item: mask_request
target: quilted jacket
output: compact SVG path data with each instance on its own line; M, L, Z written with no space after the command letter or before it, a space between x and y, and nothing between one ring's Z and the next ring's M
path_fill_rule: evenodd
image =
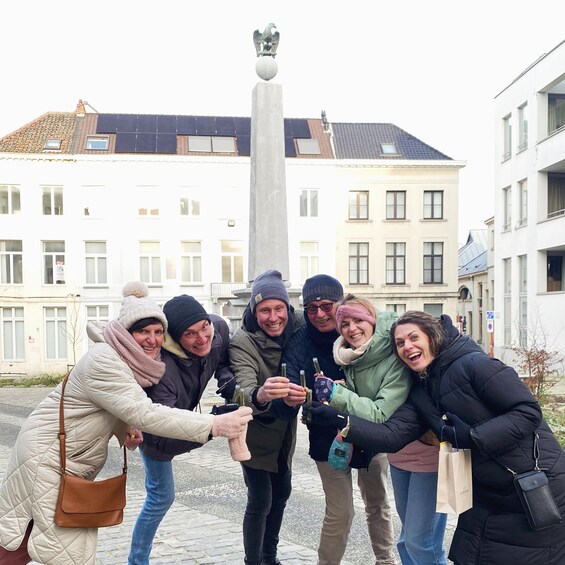
M82 357L71 373L65 391L65 423L67 435L67 470L73 474L91 479L96 477L106 461L109 441L114 432L121 441L125 434L125 422L150 433L205 443L211 431L213 416L175 409L152 403L135 380L131 370L110 345L97 342L90 351ZM63 529L54 525L54 513L61 475L59 459L58 414L61 389L60 384L34 410L22 427L12 452L0 493L0 545L9 550L15 550L20 546L28 524L33 519L33 527L28 545L29 554L34 561L49 565L86 565L95 564L97 529Z

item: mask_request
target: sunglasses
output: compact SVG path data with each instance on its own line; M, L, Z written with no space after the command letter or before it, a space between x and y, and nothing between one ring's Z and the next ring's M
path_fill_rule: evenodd
M310 304L305 307L306 312L310 314L314 314L317 313L318 309L320 309L324 312L331 312L334 306L334 305L333 301L329 303L325 303L318 305Z

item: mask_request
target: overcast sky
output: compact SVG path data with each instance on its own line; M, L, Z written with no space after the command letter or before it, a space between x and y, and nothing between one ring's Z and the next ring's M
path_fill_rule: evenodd
M317 118L324 109L330 122L391 122L455 159L468 162L460 174L460 211L459 243L464 243L469 229L485 228L483 221L493 215L493 119L494 97L535 60L565 39L565 3L558 0L540 0L528 4L511 0L427 0L360 1L336 2L330 0L242 1L225 0L198 2L183 0L99 0L95 2L24 0L6 0L0 3L0 37L2 41L0 103L0 138L48 111L73 111L79 99L87 100L100 113L141 113L250 116L252 89L259 80L255 72L256 55L252 37L254 29L264 30L269 22L275 23L281 35L277 58L279 71L275 81L282 84L285 117Z

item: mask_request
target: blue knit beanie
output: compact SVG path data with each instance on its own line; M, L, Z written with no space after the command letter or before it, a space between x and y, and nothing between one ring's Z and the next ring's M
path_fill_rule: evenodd
M281 273L277 270L269 270L257 276L253 283L250 302L251 310L255 314L256 306L261 302L268 299L277 299L283 301L289 308L290 304L289 295L282 279Z
M309 278L305 282L303 286L302 293L303 298L302 302L304 306L313 301L317 301L325 299L335 301L341 300L343 297L343 288L340 282L336 279L328 275L320 274Z

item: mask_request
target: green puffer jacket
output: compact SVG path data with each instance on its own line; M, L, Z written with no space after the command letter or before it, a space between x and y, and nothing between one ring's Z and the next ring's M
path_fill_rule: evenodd
M342 366L347 377L346 386L336 385L330 404L338 410L346 412L374 422L381 423L387 420L407 399L411 386L409 371L394 353L394 345L390 335L390 328L398 316L395 312L385 311L377 313L375 332L363 355L346 364L339 354L339 350L347 344L341 335L334 344L334 360Z
M283 348L292 334L304 324L302 313L294 315L292 307L289 313L289 329L276 342L261 330L249 331L244 313L244 323L235 333L230 341L229 350L230 364L238 385L244 392L247 404L253 408L253 420L248 423L247 444L252 456L250 460L243 462L250 468L278 472L277 460L280 452L285 456L290 467L296 439L296 417L289 421L274 418L269 411L270 402L260 411L251 401L253 391L263 385L267 378L278 375Z

